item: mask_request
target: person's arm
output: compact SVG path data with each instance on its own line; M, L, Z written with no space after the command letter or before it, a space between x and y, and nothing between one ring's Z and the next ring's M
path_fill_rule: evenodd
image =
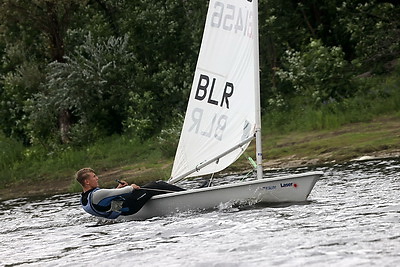
M103 206L108 205L105 203L99 203L103 201L103 200L109 203L112 200L120 196L131 193L134 189L134 187L132 186L125 186L125 187L113 189L100 189L92 193L92 203L96 205L100 205Z
M116 180L118 183L118 184L117 188L121 188L129 185L128 184L126 181L123 180L120 180L116 179ZM134 189L140 189L140 186L139 186L135 184L131 184L131 187Z

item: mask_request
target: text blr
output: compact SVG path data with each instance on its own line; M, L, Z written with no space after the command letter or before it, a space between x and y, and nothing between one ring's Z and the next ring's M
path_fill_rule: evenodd
M217 79L208 76L204 74L200 74L195 93L194 99L198 101L204 101L208 104L215 106L217 106L222 109L230 109L230 99L234 93L234 84L227 81L223 86L223 88L216 89ZM188 131L210 138L214 138L220 141L223 139L223 133L227 126L228 116L225 114L214 113L203 118L204 109L198 107L193 109L191 115L192 123Z
M201 74L199 80L195 96L195 100L196 99L201 101L207 98L207 102L214 105L220 105L221 107L225 104L227 109L229 109L229 99L227 98L231 97L234 91L234 86L231 82L226 82L224 88L222 96L219 101L215 99L213 95L215 86L216 78L212 78L211 86L210 83L210 79L207 75Z

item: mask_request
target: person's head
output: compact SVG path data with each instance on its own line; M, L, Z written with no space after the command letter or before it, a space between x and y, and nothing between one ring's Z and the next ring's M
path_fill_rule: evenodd
M84 190L86 189L86 190L98 187L98 178L93 169L89 168L83 168L76 172L75 177L76 179L81 185Z

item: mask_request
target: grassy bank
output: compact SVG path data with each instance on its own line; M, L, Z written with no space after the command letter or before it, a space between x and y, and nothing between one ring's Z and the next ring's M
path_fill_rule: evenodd
M10 175L3 178L0 199L24 196L41 195L70 192L77 192L81 189L73 180L73 175L76 170L84 166L90 166L98 171L103 185L108 186L115 185L114 179L117 178L140 184L155 179L165 179L169 177L173 159L163 156L158 146L151 142L140 144L126 137L112 137L83 150L66 150L54 155L36 159L30 156L29 161L22 161L15 165L16 170L9 170ZM335 162L344 162L358 157L367 155L380 157L395 156L400 156L400 113L376 117L368 122L363 122L347 124L335 129L289 132L283 134L277 133L267 133L263 135L264 163L264 168L280 168L323 164ZM237 172L247 170L252 167L243 156L234 164L225 171L228 172ZM248 150L248 155L253 155L254 145L251 145Z

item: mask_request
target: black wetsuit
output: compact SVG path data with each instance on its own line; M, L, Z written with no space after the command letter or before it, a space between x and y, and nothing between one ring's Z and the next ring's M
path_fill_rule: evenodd
M153 196L166 193L168 192L157 191L153 190L139 189L133 191L130 195L126 197L123 203L123 209L128 207L128 211L122 211L121 215L130 215L135 213L139 211L148 200ZM156 182L152 182L140 187L142 188L157 189L161 190L172 191L184 191L185 189L179 187L162 181L158 181Z

